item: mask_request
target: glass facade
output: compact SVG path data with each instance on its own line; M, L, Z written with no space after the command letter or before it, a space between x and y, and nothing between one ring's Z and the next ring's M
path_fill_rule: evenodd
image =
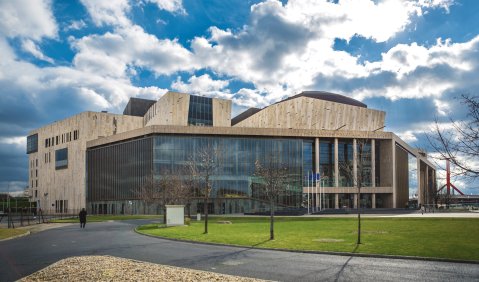
M191 95L189 103L188 120L188 125L205 126L213 126L213 108L212 103L213 99L211 98Z
M362 163L362 172L357 172L362 174L360 179L362 183L361 187L371 187L372 185L371 177L372 175L371 148L371 143L369 142L367 143L357 144L358 150L357 149L358 155L358 161L360 160Z
M314 186L314 179L313 174L315 170L314 169L314 157L315 153L314 148L314 141L310 140L304 140L303 143L302 155L303 161L302 165L303 167L302 171L303 179L303 186ZM309 180L308 182L308 178L309 176Z
M139 192L140 188L152 174L152 162L153 160L152 147L153 137L145 138L113 145L88 150L87 155L87 201L103 201L124 200L139 199Z
M187 162L191 159L195 159L200 148L209 144L222 148L223 165L218 172L212 175L211 209L215 213L265 211L269 206L262 196L260 185L256 185L253 177L256 159L264 163L268 156L273 155L278 163L286 165L288 172L288 184L286 193L281 196L277 203L278 209L287 208L300 208L302 199L302 188L301 184L303 139L281 139L226 137L187 136L160 135L132 141L89 150L87 155L88 169L88 201L93 202L110 201L130 199L139 199L134 190L141 186L151 173L160 179L162 174L173 171L186 171Z
M319 146L320 144L320 169L319 169L321 177L321 185L324 187L334 187L334 140L321 140Z
M58 169L63 169L68 167L68 148L64 148L55 151L55 168Z
M27 137L27 148L26 150L27 154L33 153L38 151L38 134L34 134Z
M419 198L418 197L417 173L418 171L417 168L417 158L411 154L408 153L408 175L409 187L408 191L409 197L410 200Z
M208 145L222 149L222 167L212 175L212 190L208 207L211 213L265 212L270 208L254 175L256 159L265 164L267 157L273 155L276 161L287 166L288 184L287 192L276 202L278 209L297 209L307 207L306 199L301 190L309 184L315 186L311 178L308 183L307 174L315 170L314 158L315 154L314 139L277 138L186 135L158 135L143 138L91 149L87 150L87 199L92 205L92 211L119 213L144 212L138 191L151 176L161 180L161 176L173 172L182 172L186 177L188 162L197 158L199 150ZM320 143L319 166L322 187L334 187L334 139L322 139ZM345 168L345 164L353 164L353 139L339 139L338 147L340 187L353 187L351 173ZM363 188L371 186L371 147L369 142L363 146L363 170L358 172L363 174ZM340 194L338 196L338 206L352 208L354 194ZM321 204L323 208L335 208L335 193L322 195ZM203 210L203 204L199 194L195 194L191 208L192 212ZM361 197L361 205L368 208L372 206L372 198L365 188ZM379 195L377 207L389 205L389 197ZM379 146L376 144L376 180L379 176ZM315 205L315 198L310 194L311 202Z
M339 174L339 187L352 187L353 185L352 171L353 165L353 139L340 139L338 142L338 152Z

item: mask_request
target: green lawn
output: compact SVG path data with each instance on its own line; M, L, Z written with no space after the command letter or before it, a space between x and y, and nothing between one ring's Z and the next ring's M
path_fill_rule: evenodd
M192 222L190 226L174 227L165 228L164 226L155 224L141 226L137 229L141 233L163 237L197 241L221 243L251 247L278 248L297 250L330 251L415 256L471 260L479 260L479 219L461 218L362 218L362 244L356 247L357 233L357 218L299 218L277 217L275 223L275 241L269 241L269 219L256 217L232 218L210 218L209 234L203 234L204 222ZM217 224L221 220L228 220L233 224Z
M27 230L17 229L10 229L0 228L0 240L2 240L8 238L26 233L27 233Z
M154 219L156 218L161 219L164 217L161 215L94 215L92 216L87 216L87 223L92 222L101 222L113 220L122 220L143 219ZM69 218L52 220L51 222L56 223L79 223L79 221L78 217L74 217L76 218Z

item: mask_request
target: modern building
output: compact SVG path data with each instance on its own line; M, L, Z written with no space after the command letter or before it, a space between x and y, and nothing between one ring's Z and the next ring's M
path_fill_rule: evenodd
M264 200L261 186L254 178L255 161L263 161L270 156L287 167L288 189L278 200L278 209L298 209L310 206L325 209L356 208L357 186L354 179L361 179L361 205L368 208L404 208L411 195L415 195L422 204L432 203L432 192L436 187L435 169L425 154L410 146L393 133L384 131L386 112L370 109L365 104L342 95L308 90L262 109L251 108L231 119L232 101L173 92L168 92L157 101L131 98L122 115L100 112L85 112L32 131L27 138L27 152L29 156L29 185L38 207L60 213L85 207L92 213L129 213L156 212L157 208L146 204L139 195L140 188L152 177L161 178L164 172L181 171L206 143L222 148L222 166L213 177L213 188L208 206L211 213L236 213L265 211L269 206ZM193 201L192 212L202 207L201 201Z

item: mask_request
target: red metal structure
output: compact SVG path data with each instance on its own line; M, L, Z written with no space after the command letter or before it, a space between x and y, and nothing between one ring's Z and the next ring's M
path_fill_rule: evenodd
M451 187L455 190L462 195L464 195L455 185L451 183L450 178L450 163L449 159L446 159L446 184L439 188L438 191L439 192L446 187L447 187L447 195L450 195L451 189Z

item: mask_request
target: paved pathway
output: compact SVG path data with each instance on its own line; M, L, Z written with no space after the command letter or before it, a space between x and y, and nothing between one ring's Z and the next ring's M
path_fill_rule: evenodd
M136 225L148 222L147 220L94 223L87 224L87 229L80 229L77 224L47 230L16 239L0 242L0 281L12 281L30 274L66 257L84 255L109 255L151 262L236 275L284 281L404 281L410 280L433 281L479 281L479 266L475 264L451 263L395 259L350 257L344 256L308 254L261 250L233 247L214 246L179 242L153 238L137 234L132 230Z

